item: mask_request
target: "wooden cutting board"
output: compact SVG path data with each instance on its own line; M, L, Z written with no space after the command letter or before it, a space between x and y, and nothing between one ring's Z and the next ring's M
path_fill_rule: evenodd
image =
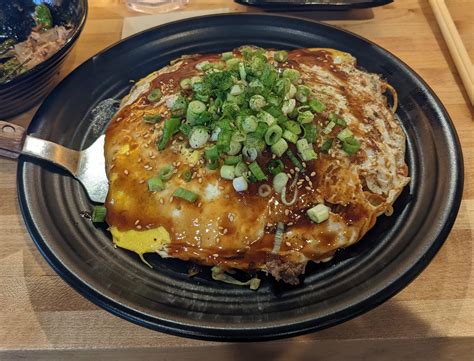
M420 74L440 97L455 123L464 152L466 177L463 200L459 215L447 242L427 269L408 287L386 303L366 314L336 327L308 335L284 340L253 344L216 343L185 339L147 330L111 315L92 304L67 286L45 262L28 235L19 211L16 195L16 162L0 158L0 360L121 360L142 359L165 360L316 360L323 357L325 361L348 360L443 360L474 361L474 277L473 273L474 185L474 114L427 0L396 0L392 4L379 8L338 13L300 13L299 16L326 21L350 30L371 40L394 53ZM89 0L89 18L81 38L62 72L63 76L94 54L120 39L124 17L139 15L129 12L120 0ZM474 0L447 0L447 4L472 58L474 54ZM251 11L229 0L191 0L186 10L201 10L227 8L231 11ZM31 110L12 121L26 127L35 111Z

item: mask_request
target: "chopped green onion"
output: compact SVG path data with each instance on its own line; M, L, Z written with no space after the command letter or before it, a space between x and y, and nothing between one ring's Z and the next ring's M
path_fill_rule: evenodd
M257 158L258 154L258 150L254 147L250 147L244 146L242 149L242 153L245 158L250 161L254 161Z
M242 147L242 144L239 142L234 141L231 140L230 144L229 142L229 149L227 152L227 154L232 156L237 154L241 151Z
M179 198L180 198L187 201L191 203L193 203L198 199L198 195L195 193L191 191L185 189L181 187L179 187L174 191L173 196Z
M308 144L307 140L303 138L304 139L299 139L296 144L299 154L300 152L301 158L305 161L307 161L317 159L317 155L312 146Z
M267 180L267 177L262 170L259 165L255 160L254 162L250 163L248 167L251 172L255 177L257 180L258 181Z
M252 74L258 76L260 76L262 73L266 62L266 58L265 61L263 58L259 57L254 57L251 62L250 65L250 69Z
M347 138L343 141L342 148L344 151L350 155L356 154L358 150L359 150L361 145L360 144L354 137L351 137Z
M151 114L147 114L145 115L144 115L143 119L145 123L153 124L157 123L163 119L162 115L158 114L155 115Z
M327 134L331 133L332 129L335 127L336 123L334 121L330 121L323 130L324 133Z
M219 153L217 145L212 147L208 148L204 150L204 156L206 160L206 164L207 166L210 170L214 170L218 168L219 164Z
M208 60L201 62L197 64L196 64L195 68L198 70L203 71L210 69L212 66L212 65Z
M180 119L178 118L170 118L165 120L163 130L163 134L161 138L157 143L158 149L160 150L164 150L169 140L171 139L172 135L178 131L180 126Z
M166 181L167 181L172 178L174 170L174 168L170 165L164 165L159 171L158 175L161 180Z
M313 98L308 103L312 110L313 111L317 113L320 113L324 111L326 107L325 106L325 105L315 98Z
M327 139L321 146L321 151L324 152L328 152L330 148L331 148L333 143L333 139Z
M105 206L101 205L98 205L94 206L91 217L93 223L100 223L104 222L106 218L107 210Z
M281 160L277 159L275 159L270 161L267 168L273 175L283 172L284 168L284 164Z
M260 111L263 107L265 107L267 103L266 102L264 97L260 95L257 94L252 96L249 101L249 106L252 110L256 111Z
M235 166L231 165L223 165L220 169L220 176L225 179L231 180L235 178Z
M226 65L228 70L234 71L238 71L239 69L239 64L241 63L240 59L236 58L232 58L227 60L226 61Z
M157 88L155 89L154 89L148 94L147 99L151 102L157 102L161 99L162 95L161 89Z
M188 139L191 148L196 149L200 148L205 145L208 141L210 137L210 135L206 127L201 126L197 126L192 128L189 134Z
M249 84L250 91L255 94L261 94L264 90L264 86L260 80L256 79L253 79Z
M193 88L195 84L200 83L202 86L202 77L198 76L193 76L190 81L191 81L191 85Z
M191 131L193 127L190 124L186 123L182 123L179 128L179 129L184 135L188 137L190 132Z
M305 124L303 125L304 133L304 138L310 143L315 143L317 138L317 128L315 124Z
M218 149L223 152L228 152L230 151L230 147L232 135L232 131L228 130L223 130L218 134L217 145Z
M247 133L254 132L257 128L257 119L255 116L251 115L252 116L247 116L243 119L242 124L242 130Z
M296 104L296 100L294 99L284 100L281 110L282 108L282 112L286 115L292 112L295 108Z
M237 165L242 159L242 155L232 155L225 158L224 163L226 165Z
M258 122L257 127L257 128L253 134L258 138L263 138L266 132L269 127L265 122Z
M299 169L299 171L304 171L304 168L302 164L299 160L291 150L288 150L286 153L291 162L295 165L295 167Z
M246 80L246 76L247 76L244 63L240 62L238 66L240 78L245 81Z
M187 169L183 172L181 176L184 181L186 182L190 182L192 178L192 173L191 169L187 168L189 169Z
M275 106L280 106L281 102L281 99L277 96L274 94L268 94L266 98L268 104Z
M232 102L225 102L222 106L222 113L233 119L233 118L237 117L238 114L240 110L240 107L236 104Z
M308 97L310 93L310 88L304 85L298 85L297 87L297 91L295 95L295 97L298 101L302 103L306 103L308 101Z
M234 189L238 192L246 191L248 188L248 183L244 176L238 176L238 177L233 179L233 185Z
M281 138L278 141L271 146L271 151L275 154L280 157L286 152L288 148L288 144L285 139Z
M232 59L233 57L233 52L226 52L222 53L222 57L221 55L222 60L226 61Z
M272 145L276 143L282 136L283 131L281 127L277 125L274 125L269 127L269 128L265 134L265 141L268 145Z
M349 138L353 136L353 135L352 131L348 128L344 128L341 132L338 133L337 138L341 140L342 141L344 141Z
M317 153L312 148L308 148L304 150L300 153L302 160L304 161L308 161L317 159Z
M258 121L263 122L264 122L270 127L276 123L277 122L275 118L269 113L265 111L260 111L257 115L257 117Z
M274 53L274 57L275 61L282 63L283 62L287 61L288 57L288 52L284 50L282 50Z
M282 97L286 95L289 91L291 86L291 82L289 79L283 78L284 79L280 79L276 82L275 89L276 93Z
M290 84L290 87L288 92L286 93L285 98L285 99L289 99L293 98L296 94L297 90L295 86L292 84Z
M297 135L301 134L302 131L300 126L299 123L298 123L294 121L289 121L285 123L285 128L291 132Z
M288 78L294 84L296 84L298 81L300 77L300 73L298 70L294 69L286 68L285 70L284 68L283 75L282 73L283 78Z
M196 120L200 114L206 111L206 105L202 102L198 100L194 100L189 103L189 104L187 108L186 117L187 121L191 124L194 124Z
M235 167L235 175L238 177L243 176L247 174L249 170L247 165L245 162L241 161Z
M230 94L233 95L238 95L242 94L243 90L242 86L238 84L234 84L236 85L233 85L230 91Z
M159 192L163 191L166 187L164 181L158 176L154 176L156 177L149 178L147 181L148 186L148 190L151 192Z
M211 63L212 69L215 70L223 70L225 67L225 63L222 61L216 61L218 62Z
M346 121L340 118L334 113L330 113L328 117L328 118L330 121L334 121L336 124L337 125L341 126L346 127L347 125Z
M174 116L184 116L186 112L187 103L186 99L182 96L178 96L171 107L171 112L173 115Z
M232 135L232 141L238 142L242 142L246 140L247 136L245 133L238 131L234 131Z
M283 133L282 137L288 141L294 144L297 142L298 138L298 136L290 131L289 130L285 130Z
M307 110L299 114L297 119L299 123L304 124L313 122L314 116L311 111Z
M275 191L275 192L280 193L282 192L283 188L287 185L289 178L287 174L283 172L279 172L281 173L276 174L273 179L273 187Z
M321 203L307 210L307 214L310 219L314 222L316 223L320 223L328 219L329 217L329 212L330 208Z
M36 25L42 30L47 30L52 28L53 26L53 19L50 11L47 5L45 4L40 4L35 7L35 11L34 18Z
M188 90L192 89L192 84L191 79L187 78L180 80L180 87L184 90Z

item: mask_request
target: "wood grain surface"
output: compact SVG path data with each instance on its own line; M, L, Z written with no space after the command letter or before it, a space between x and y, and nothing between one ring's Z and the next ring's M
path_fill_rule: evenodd
M46 263L30 239L20 214L16 193L16 161L0 158L0 360L129 360L133 359L174 360L295 360L378 360L443 360L474 361L474 278L473 272L474 184L474 131L473 112L427 0L396 0L391 4L379 8L338 13L300 13L299 16L325 21L350 30L371 40L394 53L419 73L441 99L455 123L463 147L466 177L462 205L454 227L446 243L430 265L413 283L393 298L370 312L346 323L317 333L284 340L261 343L238 344L207 342L171 336L145 329L113 316L92 304L66 285ZM89 0L90 11L85 29L63 71L63 76L94 54L120 39L123 17L133 15L120 0ZM472 58L474 54L474 0L448 0L447 4ZM189 10L227 7L232 11L248 11L252 10L227 0L190 0ZM27 126L34 113L34 109L12 120L16 124Z

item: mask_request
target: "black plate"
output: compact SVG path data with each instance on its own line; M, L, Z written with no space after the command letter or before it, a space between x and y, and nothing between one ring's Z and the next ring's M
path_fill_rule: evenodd
M385 5L394 1L392 0L234 0L235 2L246 5L264 8L272 10L289 11L320 10L344 10L375 7Z
M73 287L93 302L116 315L149 328L189 337L218 340L258 340L290 336L321 329L336 324L372 309L402 289L423 270L444 242L454 222L460 203L463 184L462 155L455 130L443 106L423 81L403 63L385 50L355 35L327 25L295 18L271 15L236 14L195 18L164 25L139 34L119 43L87 61L70 75L54 90L41 107L30 125L29 132L76 149L87 147L96 136L89 120L91 110L100 100L111 97L120 98L130 90L130 79L138 79L183 54L201 52L222 52L244 44L254 44L264 47L282 48L309 47L332 47L355 54L361 65L369 71L383 74L398 91L400 99L399 115L408 137L407 160L412 180L395 204L395 214L391 217L381 217L374 228L357 245L339 253L331 263L309 266L304 283L297 287L289 287L265 278L258 292L212 281L208 269L192 279L187 276L187 263L176 260L165 260L153 255L146 257L155 266L154 271L141 263L136 255L113 247L108 233L80 217L80 211L92 209L90 202L79 184L57 168L22 157L18 169L18 186L20 205L28 228L40 251L55 270Z

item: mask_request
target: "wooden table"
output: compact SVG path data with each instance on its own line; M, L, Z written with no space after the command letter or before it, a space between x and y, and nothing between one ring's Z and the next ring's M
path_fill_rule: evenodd
M336 360L474 360L474 277L473 273L474 183L474 133L473 112L430 8L426 0L396 0L393 4L371 10L362 10L343 13L306 13L300 15L329 22L348 29L373 41L394 53L416 70L436 92L450 113L459 134L464 153L466 177L463 200L457 220L445 245L427 269L410 285L398 295L373 311L343 324L321 332L285 340L253 344L214 343L175 337L145 329L113 316L92 304L67 286L45 262L28 235L17 205L15 173L16 162L0 158L0 360L30 358L36 360L128 360L134 358L161 360L247 360L253 356L257 359L294 360L313 360L320 355L327 361ZM89 18L84 31L64 70L64 75L97 52L119 40L123 17L132 15L119 0L90 0ZM474 0L447 0L448 5L468 47L470 55L474 59ZM251 11L228 0L191 0L188 9L207 9L227 7L232 11ZM15 123L26 126L34 114L33 110L14 119Z

